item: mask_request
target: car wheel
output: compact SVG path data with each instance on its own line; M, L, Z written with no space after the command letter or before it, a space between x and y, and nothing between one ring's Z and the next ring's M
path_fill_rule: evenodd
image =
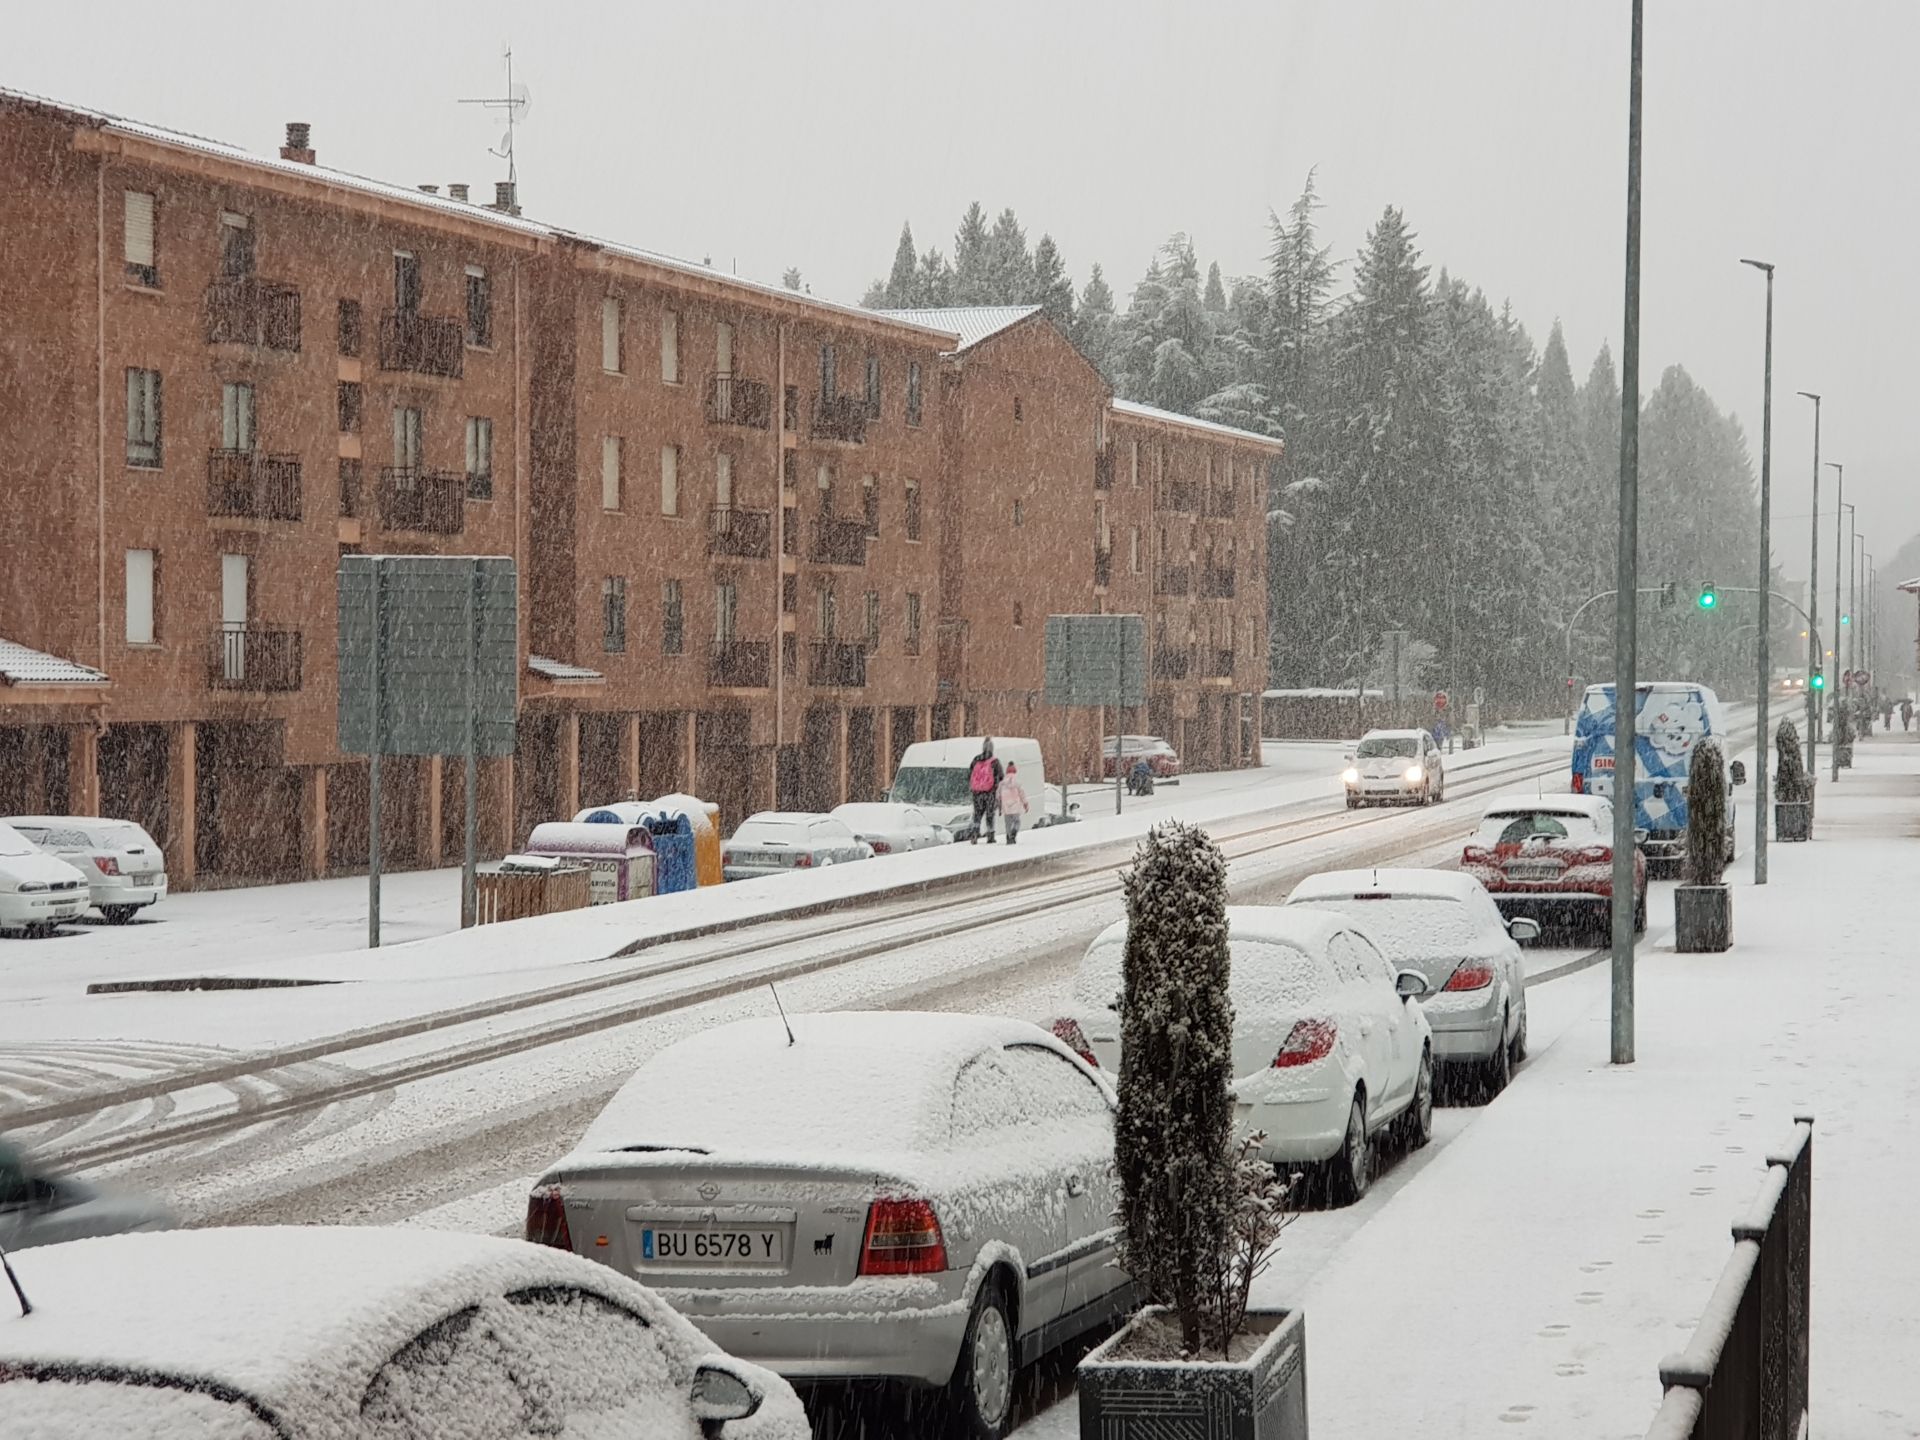
M1434 1087L1433 1068L1430 1051L1423 1050L1413 1095L1401 1124L1401 1139L1408 1150L1422 1149L1431 1142L1433 1130Z
M139 907L131 905L106 905L101 907L101 913L108 923L118 925L126 924L134 918Z
M1354 797L1350 795L1346 798L1346 808L1353 810L1359 808L1359 801Z
M1366 1129L1363 1094L1356 1092L1350 1108L1347 1128L1340 1151L1326 1163L1327 1187L1331 1203L1341 1206L1353 1204L1363 1197L1370 1185L1372 1160L1370 1140Z
M952 1410L959 1420L959 1434L970 1440L1000 1440L1006 1433L1011 1419L1015 1368L1013 1327L1002 1283L991 1277L982 1284L966 1329L951 1386Z
M1498 1095L1505 1089L1511 1078L1512 1060L1511 1048L1503 1039L1485 1065L1486 1098L1490 1100ZM1509 1020L1509 1012L1503 1012L1502 1036L1504 1036Z
M1518 1064L1526 1058L1528 1051L1527 1027L1528 1023L1527 1009L1523 999L1519 1024L1508 1047L1509 1067Z

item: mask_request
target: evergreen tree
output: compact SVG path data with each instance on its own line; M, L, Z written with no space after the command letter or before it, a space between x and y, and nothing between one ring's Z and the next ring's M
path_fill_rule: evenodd
M798 267L789 267L783 272L782 283L786 289L793 291L801 291L803 287L802 273Z
M1218 315L1224 315L1227 309L1227 298L1218 261L1211 264L1209 269L1203 297L1203 304L1208 312Z
M914 278L911 305L918 308L943 308L954 304L955 279L953 269L939 250L935 249L927 252L922 256Z
M953 266L952 303L960 305L992 304L989 232L982 205L976 199L966 212L956 233Z
M1062 332L1071 336L1074 332L1074 289L1051 235L1043 234L1033 253L1034 280L1031 301L1042 305L1049 316Z
M1035 264L1028 247L1025 233L1012 209L1002 210L989 234L987 244L987 298L982 303L1001 305L1027 304L1035 302Z
M916 298L917 259L910 223L904 223L891 270L885 286L885 303L888 308L909 308L919 303Z
M1077 347L1111 382L1114 372L1112 363L1117 324L1113 293L1104 278L1102 267L1097 263L1092 266L1088 282L1082 292L1070 333Z

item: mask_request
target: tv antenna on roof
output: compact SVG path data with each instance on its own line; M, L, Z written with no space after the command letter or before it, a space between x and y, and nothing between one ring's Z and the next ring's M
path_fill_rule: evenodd
M515 126L530 112L530 89L524 84L513 81L512 53L510 43L504 50L507 83L504 97L462 99L457 103L478 105L491 110L504 111L507 125L497 148L489 147L489 153L507 160L509 168L508 181L517 185L517 170L515 160Z

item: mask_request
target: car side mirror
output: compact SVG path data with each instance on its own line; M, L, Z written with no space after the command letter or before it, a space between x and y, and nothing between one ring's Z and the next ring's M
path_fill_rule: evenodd
M1634 843L1636 847L1644 845L1650 837L1650 831L1643 828L1636 828L1633 832Z
M1730 771L1731 783L1735 786L1741 786L1747 784L1747 771L1743 761L1736 760L1730 763Z
M1426 995L1430 989L1429 983L1424 975L1414 970L1401 970L1396 974L1395 991L1403 1001L1420 997Z
M1355 757L1354 753L1350 752L1345 754L1344 759L1349 762L1353 761Z
M1515 917L1507 922L1507 929L1512 938L1517 941L1535 940L1542 932L1539 922L1529 917Z
M1069 805L1069 813L1078 814L1081 810L1081 806L1077 801Z
M691 1409L694 1418L703 1422L721 1423L751 1417L760 1409L761 1397L742 1376L730 1369L710 1361L701 1365L695 1372L690 1391Z

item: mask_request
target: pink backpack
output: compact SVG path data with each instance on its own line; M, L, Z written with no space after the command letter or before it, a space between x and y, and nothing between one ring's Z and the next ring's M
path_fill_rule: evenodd
M995 788L992 759L982 758L974 762L970 776L970 791L975 794L991 793Z

